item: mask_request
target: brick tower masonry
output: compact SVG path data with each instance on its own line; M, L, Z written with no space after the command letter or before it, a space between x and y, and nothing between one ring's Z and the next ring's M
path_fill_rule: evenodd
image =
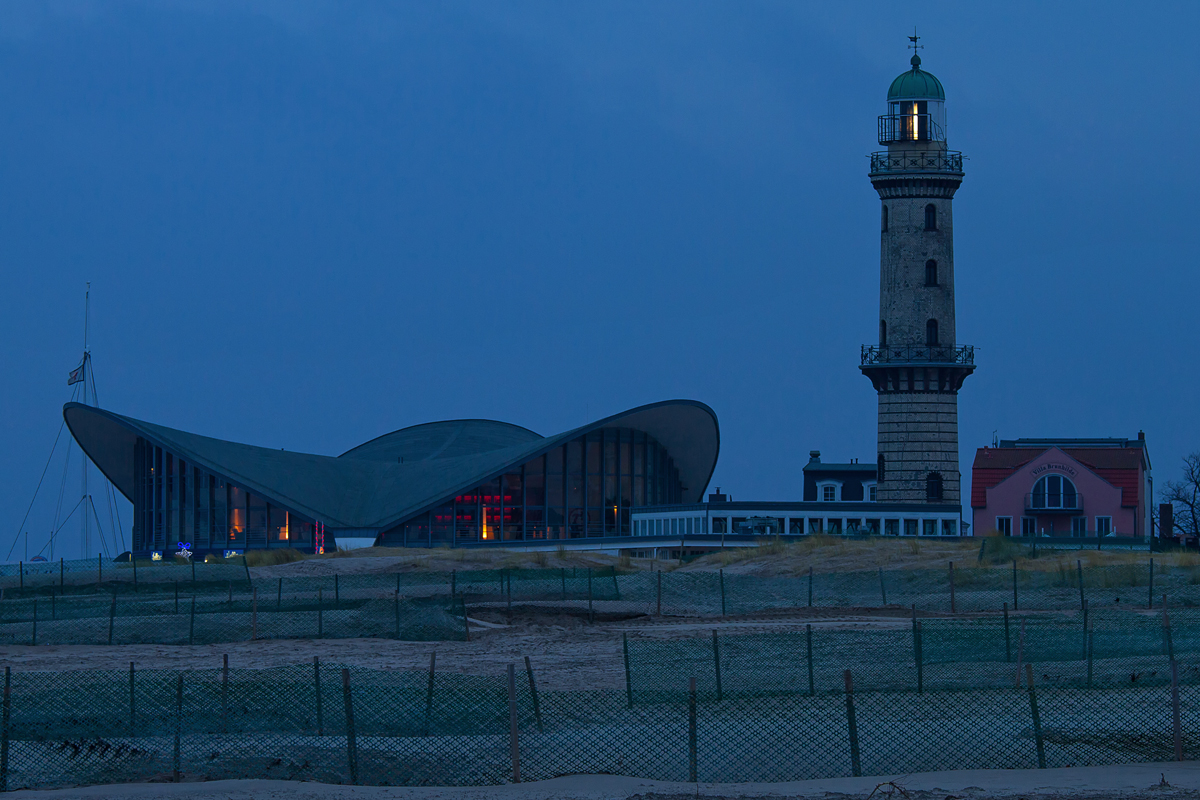
M877 345L863 345L860 367L878 392L878 502L953 505L961 504L958 440L957 394L967 376L974 370L974 347L956 345L952 199L964 177L961 153L947 150L945 134L945 94L939 79L920 69L921 58L914 54L911 69L895 79L888 92L888 113L879 118L879 143L888 150L872 154L870 179L881 199L880 315Z

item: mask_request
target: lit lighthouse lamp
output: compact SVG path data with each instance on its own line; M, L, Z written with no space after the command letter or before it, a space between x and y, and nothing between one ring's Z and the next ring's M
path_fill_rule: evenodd
M912 68L895 79L888 91L888 113L879 118L879 142L886 145L912 143L937 143L944 147L946 126L944 89L936 77L920 68L921 60L919 55L914 54L910 61Z

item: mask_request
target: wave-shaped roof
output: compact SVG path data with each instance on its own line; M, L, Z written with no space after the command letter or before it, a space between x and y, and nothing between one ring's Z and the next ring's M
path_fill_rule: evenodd
M674 399L636 408L548 438L518 426L491 420L455 420L412 426L375 438L336 457L276 450L222 440L169 428L78 403L68 403L64 408L65 421L82 449L126 498L133 499L135 481L134 448L138 436L277 504L320 521L330 528L370 528L385 530L583 434L605 427L625 427L646 432L667 449L679 470L684 503L700 502L713 473L719 451L719 430L715 413L701 402Z

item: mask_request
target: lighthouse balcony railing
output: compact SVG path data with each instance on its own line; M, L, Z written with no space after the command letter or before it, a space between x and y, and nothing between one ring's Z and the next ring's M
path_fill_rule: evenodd
M916 141L945 141L945 134L938 122L931 114L924 113L902 114L880 115L878 119L878 141L882 145Z
M923 151L913 151L909 152L877 152L871 154L871 173L928 172L940 172L961 173L963 169L963 155L958 151L927 152Z
M942 364L974 365L974 346L970 345L925 346L921 345L885 345L881 346L863 345L861 349L861 364L865 366L872 365L929 363Z

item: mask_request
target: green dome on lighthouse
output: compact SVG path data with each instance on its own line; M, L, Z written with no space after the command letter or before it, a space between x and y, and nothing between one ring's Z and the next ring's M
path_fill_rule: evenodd
M928 72L920 69L921 60L919 55L914 54L911 59L912 69L898 76L892 83L888 92L888 100L905 99L931 99L945 101L945 94L942 85L936 77Z

